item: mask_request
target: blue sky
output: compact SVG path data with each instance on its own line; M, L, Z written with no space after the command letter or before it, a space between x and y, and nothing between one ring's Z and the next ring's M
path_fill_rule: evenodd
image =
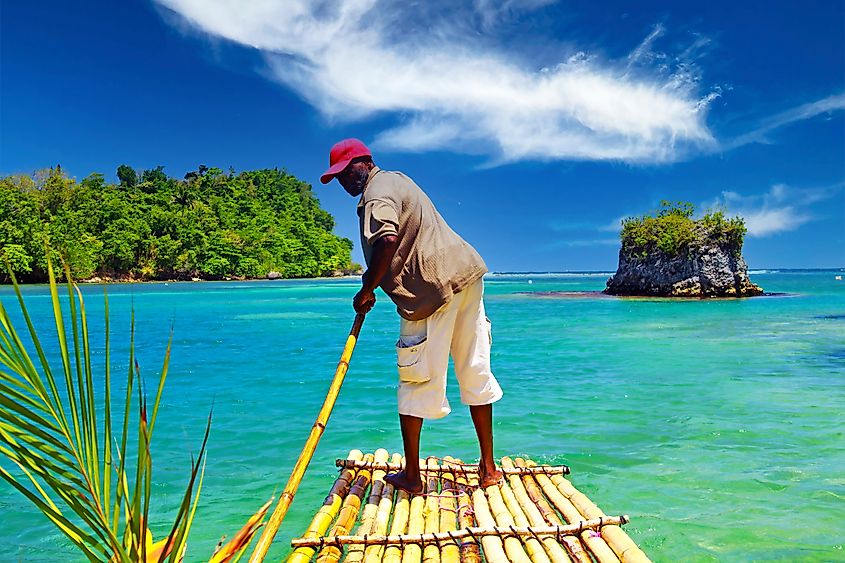
M378 165L407 172L426 190L449 223L481 252L492 271L614 270L617 262L619 219L653 210L662 199L691 201L701 208L719 206L745 217L750 229L744 252L750 267L845 267L845 11L842 2L576 2L533 0L446 2L170 0L110 2L75 1L3 2L0 20L0 174L26 173L59 163L78 179L97 171L113 180L119 163L143 169L160 165L177 178L201 164L226 168L282 167L308 182L337 221L337 233L355 240L354 257L361 262L354 203L336 184L318 183L334 141L355 135L371 145Z

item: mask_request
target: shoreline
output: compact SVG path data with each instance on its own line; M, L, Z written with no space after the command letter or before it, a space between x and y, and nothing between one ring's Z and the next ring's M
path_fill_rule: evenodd
M360 278L362 274L344 274L340 275L307 277L292 277L288 278L280 277L260 277L250 278L233 276L220 278L207 278L195 277L189 278L147 279L96 277L78 280L76 281L81 284L99 285L116 284L123 284L176 283L234 282L284 281L305 280L355 279Z
M540 291L536 292L516 292L514 295L540 299L611 299L634 300L650 300L662 302L668 302L681 301L688 302L711 301L731 301L761 297L798 297L800 294L783 292L765 292L761 295L740 297L732 296L705 297L695 296L662 296L640 295L614 295L605 293L601 291Z
M244 282L310 280L314 281L329 280L360 279L363 272L356 274L346 274L327 276L285 278L281 277L239 278L241 277L209 278L194 277L190 278L138 279L125 276L116 277L102 276L94 276L90 278L75 280L79 285L104 285L182 283ZM613 275L609 270L600 270L592 271L575 270L571 271L548 271L544 272L534 271L519 272L511 271L493 271L485 274L484 278L500 278L533 276L537 278L572 277L595 277ZM832 267L830 268L763 268L749 271L749 275L764 275L784 273L800 274L805 273L823 273L827 272L837 275L845 273L845 267ZM45 285L49 282L24 282L18 281L19 285L24 286ZM0 282L0 286L12 286L11 281ZM768 292L764 296L775 295ZM647 296L628 296L632 297L649 297Z
M229 282L291 281L304 280L359 279L362 274L344 274L335 276L300 277L282 278L284 277L272 278L265 277L255 278L229 277L221 278L201 278L197 277L191 278L140 279L128 277L116 277L96 276L89 278L73 280L80 285L119 285L142 284L165 284L176 283L183 284ZM19 286L29 286L48 285L49 281L29 282L18 281ZM0 282L0 286L12 286L11 280L7 282ZM67 282L62 280L58 282L61 286Z

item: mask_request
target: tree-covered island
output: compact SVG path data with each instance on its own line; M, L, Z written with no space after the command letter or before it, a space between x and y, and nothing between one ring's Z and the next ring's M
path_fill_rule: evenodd
M748 279L746 262L741 255L746 228L742 217L727 218L722 211L709 212L699 219L694 219L694 207L691 203L662 201L660 209L654 213L625 219L622 224L618 271L608 280L605 293L616 295L632 295L674 297L743 297L763 294L763 290Z
M49 244L55 263L61 258L67 262L75 279L99 278L121 280L209 279L278 277L291 278L325 276L356 271L359 267L351 262L352 241L332 234L334 219L316 200L309 185L283 170L271 169L237 172L202 166L179 179L168 176L161 166L139 173L124 164L117 169L118 184L107 183L102 174L92 174L80 181L67 176L59 166L32 174L0 178L0 261L6 261L22 282L46 282L45 240ZM9 281L3 266L0 280Z

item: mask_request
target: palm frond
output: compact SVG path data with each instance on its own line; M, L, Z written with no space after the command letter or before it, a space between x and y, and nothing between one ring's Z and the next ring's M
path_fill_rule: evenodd
M209 563L226 563L231 562L236 563L243 555L249 546L256 533L264 524L263 520L274 499L272 498L260 508L235 535L228 543L219 547L212 556Z
M37 332L14 274L9 271L29 341L26 345L2 302L0 302L0 460L12 464L8 469L0 464L0 476L42 512L88 560L133 561L177 561L184 552L185 540L195 513L200 486L195 482L203 463L209 430L208 426L171 530L165 539L154 544L148 527L152 477L151 440L169 365L171 335L153 402L148 406L134 351L134 310L130 326L129 367L119 436L114 435L110 356L109 298L105 294L105 369L102 375L94 373L87 315L82 292L73 282L66 266L67 294L65 303L59 296L59 286L48 254L48 273L58 361L53 365ZM98 417L97 382L103 382L104 413ZM137 424L137 438L130 439L130 428ZM131 457L136 465L130 470L126 463ZM34 350L37 364L28 351Z

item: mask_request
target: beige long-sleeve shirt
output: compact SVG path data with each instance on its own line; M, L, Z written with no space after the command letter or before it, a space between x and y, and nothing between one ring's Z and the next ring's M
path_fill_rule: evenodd
M422 190L409 178L400 172L384 171L375 166L371 171L357 208L363 252L368 266L371 260L373 245L380 237L390 234L398 236L398 247L389 268L379 285L395 303L399 314L409 320L423 320L450 300L454 295L487 273L487 267L477 251L451 229Z

